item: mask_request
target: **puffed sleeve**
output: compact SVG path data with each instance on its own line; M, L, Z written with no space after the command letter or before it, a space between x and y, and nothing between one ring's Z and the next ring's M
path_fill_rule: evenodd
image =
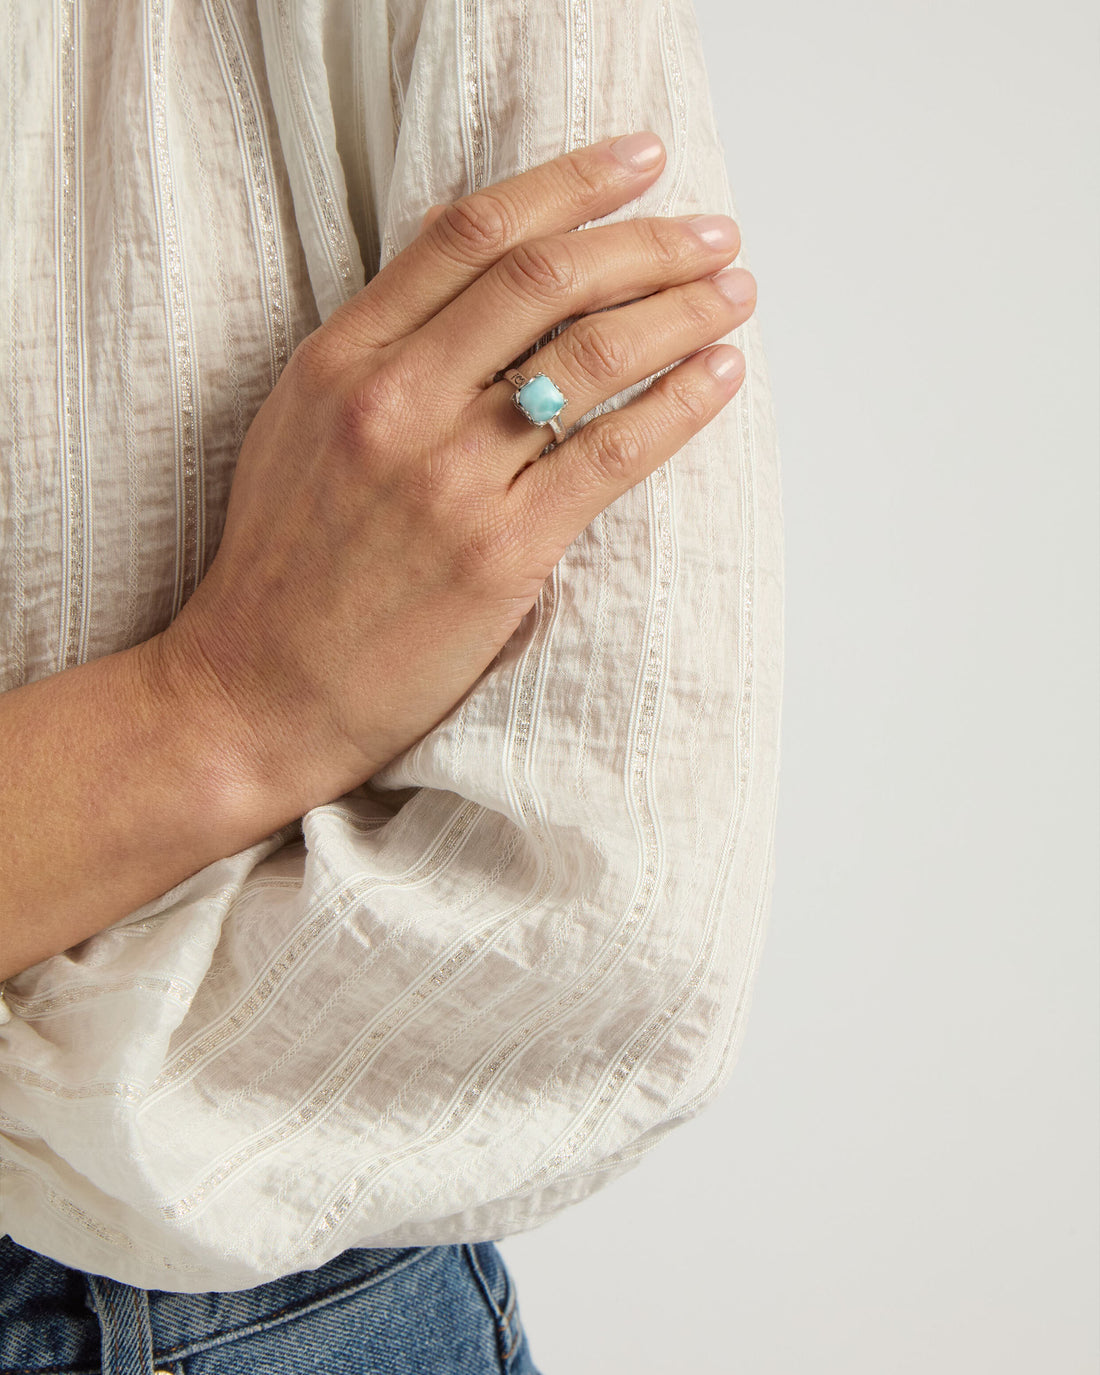
M474 688L444 720L365 785L245 852L219 860L91 940L8 981L11 1021L0 1030L0 1157L4 1228L18 1241L58 1259L141 1286L180 1290L245 1287L322 1263L351 1246L408 1246L494 1239L535 1226L627 1171L667 1133L712 1101L728 1080L744 1028L771 895L782 673L782 536L777 442L761 335L769 284L760 282L762 308L729 336L747 355L747 376L734 400L672 459L606 509L569 547L534 606ZM322 319L416 234L424 210L592 141L649 127L664 139L668 164L654 186L608 218L724 211L736 217L691 0L365 0L326 3L259 0L268 80L312 284Z

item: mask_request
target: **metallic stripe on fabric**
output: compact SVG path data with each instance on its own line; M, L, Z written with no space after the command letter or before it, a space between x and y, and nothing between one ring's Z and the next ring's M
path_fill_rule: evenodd
M207 1265L199 1266L157 1254L149 1255L147 1247L141 1246L126 1232L89 1215L69 1198L53 1189L36 1173L18 1164L13 1159L0 1157L0 1197L4 1196L5 1190L16 1188L14 1180L19 1180L24 1187L36 1188L48 1207L65 1221L68 1226L80 1229L89 1236L93 1237L112 1253L140 1255L143 1260L155 1263L169 1276L199 1275L206 1272ZM20 1244L31 1247L29 1241Z
M8 89L7 112L7 200L6 213L9 289L7 354L10 425L11 517L13 538L11 544L13 599L8 630L12 645L11 661L6 674L0 671L0 690L21 685L26 680L26 496L23 484L23 417L22 394L24 383L21 338L21 293L17 285L23 280L22 257L22 236L16 232L18 184L17 168L20 104L17 98L17 60L22 48L22 39L16 40L17 17L15 0L7 0L7 41Z
M469 190L480 190L487 183L489 162L487 149L488 127L483 102L484 82L482 64L484 50L481 29L482 13L481 0L454 0L457 7L457 29L460 38L455 51L460 64L458 84L462 109L462 130Z
M348 231L345 212L339 207L329 180L326 161L318 147L317 125L303 77L301 55L291 18L291 0L276 0L276 12L286 85L293 108L299 140L307 162L314 197L318 207L331 266L341 285L345 297L351 296L357 285L348 244Z
M168 129L166 57L168 40L164 0L151 0L145 12L146 32L147 90L154 196L160 241L164 244L163 279L164 304L172 381L172 402L177 470L177 545L176 576L171 615L174 619L197 584L205 562L205 522L200 402L189 300L175 202L175 179Z
M125 587L126 605L123 640L128 647L140 641L139 623L146 590L142 585L141 567L143 547L142 499L147 498L148 474L143 468L135 431L136 399L133 360L133 289L130 256L133 249L126 239L127 227L119 209L125 204L124 184L127 164L123 157L112 158L111 179L111 216L113 279L118 339L119 391L121 396L122 446L126 462L127 544Z
M237 126L243 136L241 140L242 172L252 192L247 201L255 235L261 287L269 336L272 388L283 370L290 355L290 305L285 263L276 210L277 194L272 173L270 145L251 68L244 57L244 44L232 13L223 0L204 0L204 7Z
M569 148L574 149L592 142L591 104L590 100L591 66L589 47L591 0L571 0L568 16L569 24L569 59L567 66L569 81L568 101L569 117Z
M72 0L61 0L58 11L57 98L55 174L60 180L57 227L58 372L61 385L59 427L65 472L61 486L63 506L63 565L58 670L84 662L87 652L89 559L91 541L84 357L83 244L83 138L81 98L81 50L82 8Z

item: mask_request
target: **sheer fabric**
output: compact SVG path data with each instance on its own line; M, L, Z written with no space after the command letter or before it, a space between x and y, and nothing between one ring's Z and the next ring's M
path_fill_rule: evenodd
M747 354L747 377L735 400L668 463L609 507L572 544L527 617L473 690L436 728L362 787L248 849L212 864L102 933L8 980L9 1021L0 1028L0 1229L52 1259L138 1286L185 1291L243 1288L322 1264L349 1248L481 1242L533 1227L627 1171L671 1129L711 1102L728 1079L741 1037L770 898L782 667L782 536L777 444L758 314L729 336ZM146 639L177 615L216 551L236 455L248 425L299 340L415 235L424 209L591 141L649 126L664 138L669 162L654 187L611 217L722 211L735 215L690 0L118 0L110 5L41 0L0 10L3 68L0 435L0 687L9 688Z

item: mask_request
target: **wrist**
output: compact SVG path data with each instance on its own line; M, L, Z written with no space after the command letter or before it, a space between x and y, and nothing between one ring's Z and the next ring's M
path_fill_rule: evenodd
M211 863L261 841L301 815L278 789L266 787L263 775L250 768L255 759L245 725L201 678L182 671L162 638L155 639L85 663L0 694L0 738L20 743L6 754L0 774L0 827L6 838L0 862L0 979L8 978L106 928Z
M250 845L302 814L294 781L298 775L289 742L276 728L276 718L223 680L214 665L192 641L176 630L178 621L135 648L137 669L153 719L166 722L186 767L195 802L222 839L225 854Z

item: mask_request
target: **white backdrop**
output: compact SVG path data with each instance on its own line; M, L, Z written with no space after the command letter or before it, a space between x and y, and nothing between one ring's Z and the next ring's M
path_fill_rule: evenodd
M618 1182L537 1230L501 1242L542 1375L1094 1375L1098 1368L1097 663L1097 14L1084 0L979 0L810 3L697 0L719 124L758 294L781 443L786 528L787 646L779 828L773 911L740 1061L723 1095Z

